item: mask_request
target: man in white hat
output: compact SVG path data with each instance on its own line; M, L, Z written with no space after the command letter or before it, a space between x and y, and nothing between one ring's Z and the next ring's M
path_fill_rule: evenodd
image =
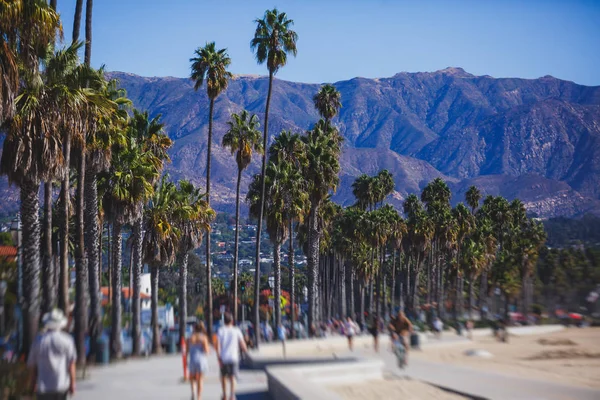
M28 360L28 366L33 370L35 390L38 400L61 400L66 399L68 394L74 395L75 389L75 372L76 352L73 339L68 333L61 331L67 326L67 320L63 312L57 308L44 315L42 320L44 332L37 337L31 348Z

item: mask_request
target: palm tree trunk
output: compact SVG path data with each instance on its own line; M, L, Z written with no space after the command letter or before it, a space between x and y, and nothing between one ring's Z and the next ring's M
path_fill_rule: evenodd
M238 321L238 273L239 263L238 259L239 251L239 224L240 202L240 188L242 168L238 168L237 182L236 187L236 214L234 254L234 263L233 265L234 271L233 294L234 292L233 301L233 314L234 320Z
M290 292L290 305L291 333L291 338L295 338L295 319L296 321L295 308L296 297L295 290L295 262L294 255L293 236L293 232L294 222L292 217L289 222L290 226L289 227L289 247L288 260L289 270Z
M143 264L142 259L142 218L138 218L135 222L133 228L133 255L134 259L133 270L133 284L131 301L132 313L132 328L133 350L134 355L141 355L141 277Z
M473 273L471 273L469 279L469 300L468 298L469 304L469 319L473 319L474 301L474 283L475 277Z
M153 335L152 350L152 354L157 354L161 353L160 332L158 322L158 293L159 273L159 269L157 265L151 265L151 323Z
M61 205L60 224L60 280L59 289L58 306L67 316L69 311L69 278L68 274L69 262L69 219L70 197L70 184L69 174L68 170L61 184L61 197L62 201ZM63 153L65 160L65 165L69 166L70 162L71 142L71 137L69 132L65 131L63 139L64 145Z
M111 335L110 340L111 356L116 359L122 358L121 337L121 290L122 284L121 280L122 248L121 224L114 220L113 221L113 252L112 285L112 303L111 312L112 316L111 321Z
M273 305L274 303L275 326L275 330L279 327L281 323L281 270L280 253L281 243L275 241L274 246L273 254L274 262L274 298Z
M23 354L27 355L36 337L39 325L40 307L40 231L38 211L39 211L39 189L40 185L27 180L21 183L20 197L21 199L22 243L19 243L21 247L22 261L22 299L17 299L22 302L24 323L23 348Z
M364 331L365 325L365 296L366 298L365 290L365 286L364 281L361 280L359 284L359 291L360 303L359 307L360 314L359 318L361 326L361 330L362 328Z
M310 328L317 320L317 311L318 303L317 298L319 295L318 279L319 269L319 243L318 220L318 203L313 201L311 205L309 220L309 238L308 277L308 324Z
M349 292L348 311L349 315L354 319L356 319L355 312L355 274L353 270L351 264L350 269L349 289L347 293Z
M185 339L186 331L187 305L187 290L188 268L188 263L189 253L185 252L183 255L180 270L180 282L179 287L180 291L179 296L179 337L180 341Z
M207 319L207 331L210 338L213 331L213 314L212 277L211 252L211 241L210 228L206 233L206 269L207 291L207 295L205 316ZM212 133L214 104L214 98L210 98L209 115L209 127L207 149L206 184L206 197L207 205L210 206L210 186L211 164ZM258 324L254 326L259 326Z
M259 308L260 298L260 241L262 230L265 196L265 189L266 159L268 144L268 120L271 97L274 71L270 69L269 74L269 82L268 93L266 102L263 138L263 147L265 150L262 155L261 178L261 203L258 220L256 249L255 258L255 270L254 293L254 326L259 328L260 324ZM255 343L257 350L259 346L259 336L257 333ZM309 311L309 327L311 322L311 317Z
M484 309L487 308L488 286L487 288L488 279L488 275L487 270L484 270L482 274L481 273L480 290L479 305L480 311L480 315L483 320L484 317Z
M89 280L87 267L85 250L84 219L84 207L85 163L86 159L85 150L82 148L79 159L77 184L76 223L77 240L75 249L76 251L76 279L75 283L76 289L75 314L75 341L77 352L77 364L84 365L86 360L85 337L88 321L87 315L88 305L88 286Z
M107 264L108 280L108 304L112 306L112 276L114 252L113 248L112 237L111 233L112 231L110 222L107 225L107 234L108 260Z
M44 248L43 257L42 280L43 284L42 303L42 313L45 313L53 309L56 301L54 283L54 267L53 263L54 259L53 254L52 231L52 182L46 182L44 186L44 201L45 205L44 216Z
M83 8L83 0L76 0L76 5L74 17L73 30L72 41L73 43L77 41L78 41L79 37L81 21L82 14Z
M368 312L370 317L372 317L373 313L374 293L374 281L373 276L370 276L369 279L369 289L368 287L369 293L369 297Z
M101 298L99 282L100 268L99 240L101 236L98 215L97 181L95 172L87 170L86 174L85 185L85 198L86 202L85 213L85 238L88 264L89 280L90 302L90 313L89 328L91 356L95 354L96 345L101 333Z
M90 66L91 60L92 36L92 18L93 4L93 0L86 0L86 23L85 27L86 41L84 57L84 61L87 66Z
M347 316L347 307L346 284L346 269L345 260L341 256L339 267L339 288L338 307L339 305L338 313L341 319Z

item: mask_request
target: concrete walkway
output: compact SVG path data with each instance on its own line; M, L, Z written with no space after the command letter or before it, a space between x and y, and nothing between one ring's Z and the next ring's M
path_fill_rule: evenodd
M86 380L78 381L74 400L143 400L151 399L188 400L192 397L189 383L182 383L182 362L181 355L152 357L148 359L130 360L104 367L94 368L89 368ZM259 400L268 399L266 377L263 371L253 371L241 370L236 391L238 400ZM219 379L218 364L214 352L209 357L209 366L210 370L204 381L203 400L221 399L221 389Z
M536 400L541 399L557 400L572 399L600 399L600 390L591 389L520 377L472 369L467 367L430 362L411 358L409 366L402 371L397 367L395 358L389 348L389 338L383 334L380 339L380 353L375 353L366 343L356 347L354 352L342 351L338 356L355 356L384 360L386 373L424 381L448 389L486 399ZM88 379L78 382L75 399L86 400L123 399L127 400L156 399L174 399L189 400L191 396L189 383L182 383L181 355L152 357L147 359L126 361L106 367L88 369ZM259 400L268 399L266 375L262 370L241 370L238 383L237 400ZM210 371L205 378L203 399L220 399L221 391L218 375L218 367L214 351L209 358ZM445 334L441 340L431 340L422 345L425 347L449 346L467 339L453 334ZM344 340L344 338L331 338L331 340ZM309 342L304 341L303 346Z
M397 376L421 380L449 390L471 395L476 398L495 400L564 400L568 399L589 400L600 400L600 390L545 381L496 373L460 366L426 361L411 357L407 369L398 369L396 359L389 349L389 338L384 336L380 343L380 351L378 355L371 350L359 350L361 356L369 358L379 358L384 360L387 372ZM428 347L449 345L465 340L455 335L447 334L438 342L432 341L424 345Z

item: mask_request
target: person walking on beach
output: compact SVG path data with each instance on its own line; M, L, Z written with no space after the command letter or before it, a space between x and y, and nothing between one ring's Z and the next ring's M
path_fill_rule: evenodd
M348 316L343 328L345 334L348 340L348 344L350 351L353 351L353 339L354 335L359 331L358 325L354 322L350 316Z
M221 384L223 393L222 400L228 399L233 400L235 395L235 378L240 360L240 350L246 354L247 348L241 330L233 325L233 319L231 313L225 313L224 318L225 326L219 329L217 336L216 351L219 363L221 376ZM227 380L230 385L230 396L227 398Z
M208 361L207 356L209 353L209 343L207 333L203 322L199 322L195 327L193 333L188 341L189 357L189 376L192 393L192 400L195 399L200 400L203 386L203 377L208 371Z
M37 337L31 348L27 363L32 372L32 386L38 400L65 400L68 394L74 395L76 375L75 365L77 357L73 339L68 333L61 331L66 327L68 322L63 312L59 309L55 309L44 315L42 321L44 332Z
M413 326L410 320L405 315L404 311L400 310L396 318L392 319L388 327L390 331L393 341L397 338L399 339L404 347L405 361L404 360L405 365L408 357L409 345L409 337L413 330Z

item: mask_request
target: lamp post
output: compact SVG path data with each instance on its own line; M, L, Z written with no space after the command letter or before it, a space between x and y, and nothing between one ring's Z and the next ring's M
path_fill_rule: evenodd
M23 299L23 278L21 250L21 222L20 213L17 213L16 218L12 221L10 229L17 248L17 298L16 311L18 331L17 339L18 338L17 348L19 353L21 351L23 342L23 331L22 310L21 310Z

